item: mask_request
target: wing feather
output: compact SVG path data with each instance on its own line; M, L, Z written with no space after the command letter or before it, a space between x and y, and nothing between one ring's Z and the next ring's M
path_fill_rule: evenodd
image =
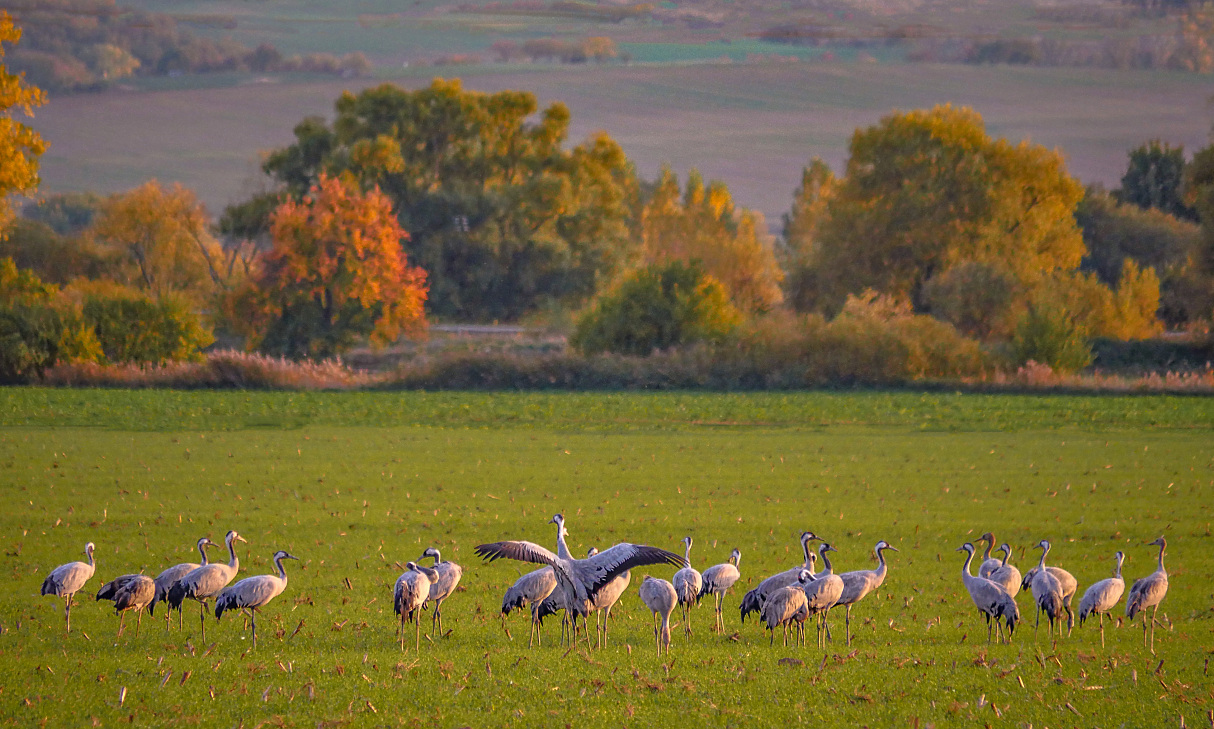
M687 563L682 556L656 547L626 543L621 543L584 560L577 560L575 569L584 580L588 598L591 598L605 585L622 573L633 568L648 565L666 564L679 567L686 567Z
M539 545L526 541L503 541L499 542L477 545L474 549L475 553L489 562L504 558L544 565L556 566L558 562L557 556L549 550Z

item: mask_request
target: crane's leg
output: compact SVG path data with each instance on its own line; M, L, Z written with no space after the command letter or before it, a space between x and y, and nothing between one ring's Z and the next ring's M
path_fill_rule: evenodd
M179 616L179 631L183 630L183 616L184 610L183 604L178 606Z
M200 608L200 622L201 626L202 640L205 641L205 627L206 605L206 600L199 600Z
M845 613L845 627L846 643L849 648L851 641L850 636L850 611L852 606L850 604L846 606Z
M415 651L420 651L420 617L419 610L414 612L415 632Z
M140 634L141 622L141 618L143 610L142 609L137 612L137 627L136 638L138 639Z
M65 611L66 633L70 635L70 612L72 600L72 595L65 596ZM1144 637L1145 635L1145 622L1144 624Z
M119 613L120 621L117 632L116 639L121 637L123 631L124 625L125 611L120 611Z
M250 618L252 633L252 642L253 648L256 648L257 637L256 628L256 608L250 609Z
M1105 646L1104 634L1103 625L1103 613L1098 613L1098 617L1102 644L1102 650Z
M1158 610L1158 604L1153 609L1153 613L1151 618L1150 631L1150 648L1152 655L1155 655L1154 644L1154 631L1156 620L1155 616ZM1145 616L1145 609L1144 611L1144 618Z
M404 652L405 648L404 642L405 640L405 620L406 612L403 608L400 613L400 618L398 634L399 635L401 651Z

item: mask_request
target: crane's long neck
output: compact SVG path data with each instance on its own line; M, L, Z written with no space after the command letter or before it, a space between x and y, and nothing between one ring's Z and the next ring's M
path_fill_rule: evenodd
M434 567L441 563L441 552L436 548L433 549Z
M1042 554L1040 558L1038 567L1043 573L1046 569L1045 558L1051 548L1047 545L1043 547Z
M235 551L235 539L228 539L227 544L229 551L229 559L228 566L234 570L238 570L239 566L239 560Z
M1166 574L1166 570L1164 566L1164 558L1165 546L1161 544L1159 548L1158 565L1157 571ZM90 561L91 559L91 553L90 555Z
M283 556L275 556L274 563L278 573L278 576L284 585L287 583L287 576L283 564Z
M810 539L802 539L803 557L804 555L803 564L803 568L811 571L812 574L813 567L810 549Z
M204 566L209 562L207 553L205 549L205 542L200 541L197 546L198 552L199 550L201 556L200 560L200 564Z
M974 556L974 552L966 548L966 557L962 567L962 574L963 578L972 578L973 576L970 571L970 567Z
M879 577L883 577L887 568L883 553L884 549L876 549L879 564L875 572Z
M568 549L565 538L565 530L563 523L558 523L557 552L557 556L563 559L571 559L571 554Z
M1124 556L1119 555L1116 561L1114 575L1114 577L1118 579L1122 579L1122 567Z
M990 558L994 543L994 538L992 534L990 539L987 543L984 551L983 558L984 561Z
M691 565L690 554L692 546L692 542L688 541L685 547L685 560L686 564L690 569Z
M1004 555L1001 563L1001 567L1006 567L1010 558L1011 553L1009 548L1009 550L1004 551Z
M741 557L740 553L736 555L735 556L733 561L735 566L736 567L740 568L740 563Z
M828 556L827 555L829 550L824 549L820 549L819 553L824 565L823 575L833 574L833 566Z
M86 554L88 561L88 566L95 568L93 549L87 549ZM1160 563L1162 567L1162 552L1161 554Z
M439 578L438 572L431 568L425 567L421 565L416 565L417 571L425 575L430 582L433 583L437 582Z

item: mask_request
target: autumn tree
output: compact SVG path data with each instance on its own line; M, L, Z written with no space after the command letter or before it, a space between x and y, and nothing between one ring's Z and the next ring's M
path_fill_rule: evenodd
M677 178L668 167L662 173L642 214L643 243L645 260L650 263L672 261L699 262L705 272L725 286L734 304L743 311L754 312L768 311L783 301L780 285L783 275L776 259L771 240L765 231L762 216L755 212L736 209L726 186L717 180L707 185L695 169L690 173L685 190L681 194Z
M464 319L513 319L553 301L581 303L634 259L637 248L629 226L632 201L636 194L635 174L618 144L602 133L571 149L564 148L570 117L568 109L557 102L540 111L533 94L511 90L490 94L465 91L458 80L438 80L416 92L385 84L356 94L346 92L336 103L336 120L331 124L312 116L295 127L295 143L270 154L263 167L284 195L298 199L323 175L348 174L366 190L378 187L393 205L401 226L412 234L403 244L410 258L428 272L430 288L429 309L436 315ZM238 222L243 230L257 231L256 216L231 212L225 217ZM254 199L246 205L265 205Z
M1062 154L1025 142L1017 144L987 136L981 117L973 110L944 105L929 110L890 114L875 126L855 131L845 175L834 184L825 219L819 225L813 263L814 296L822 309L836 312L848 295L868 288L924 306L922 295L925 283L963 261L997 262L1028 287L1055 270L1075 269L1083 255L1083 243L1072 213L1084 190L1066 171Z
M401 244L409 237L396 219L388 196L374 187L364 193L354 181L322 175L302 201L287 200L273 212L271 226L272 249L265 255L260 275L230 297L229 316L248 335L250 348L294 358L335 356L348 349L362 337L369 337L374 344L393 342L403 332L418 332L425 326L423 307L427 296L426 271L410 266Z
M1121 187L1113 193L1118 200L1146 209L1156 209L1173 216L1194 222L1197 218L1196 211L1184 201L1182 188L1186 163L1183 145L1173 146L1155 139L1129 151L1127 169L1121 179Z
M815 254L818 244L821 226L826 217L830 198L836 182L832 170L820 159L815 157L803 170L801 183L795 192L792 209L783 216L783 244L779 249L781 266L785 273L784 289L786 298L793 308L799 311L810 311L815 308L817 291L815 284Z
M22 77L9 72L6 66L0 63L0 238L13 217L7 197L14 193L24 193L35 189L39 183L38 157L47 150L47 143L31 128L13 118L13 110L18 109L31 116L35 107L45 102L45 96L40 89L25 84ZM10 15L0 10L0 61L5 57L4 43L18 43L22 34L21 29L15 26Z
M105 202L88 232L102 246L118 258L122 267L115 278L159 297L172 293L181 293L198 299L218 289L225 281L221 274L224 252L209 232L209 221L204 207L191 191L176 183L168 188L152 180L136 189L113 196Z

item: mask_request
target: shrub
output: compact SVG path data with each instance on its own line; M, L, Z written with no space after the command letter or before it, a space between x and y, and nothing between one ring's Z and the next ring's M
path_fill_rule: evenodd
M951 324L966 335L982 339L1005 336L1010 334L1017 302L1021 292L1014 275L1005 267L995 263L965 261L928 280L925 284L921 295L925 305L932 315Z
M117 285L93 284L76 284L71 291L80 297L84 322L94 331L106 361L112 363L162 364L177 360L197 360L200 356L200 351L214 341L211 333L183 298L171 295L156 299Z
M1074 372L1087 366L1093 360L1087 330L1062 305L1046 300L1031 303L1017 325L1011 342L1014 359L1019 366L1034 362L1047 366L1056 372Z
M78 312L60 296L58 287L43 282L31 271L18 269L11 258L2 258L0 262L0 383L28 382L59 362L96 359L100 353L95 337L81 322Z
M627 279L614 291L606 294L580 318L570 344L583 353L613 352L623 354L644 355L678 345L702 341L719 342L740 323L741 315L733 306L723 284L703 272L698 263L685 264L681 260L644 267Z

